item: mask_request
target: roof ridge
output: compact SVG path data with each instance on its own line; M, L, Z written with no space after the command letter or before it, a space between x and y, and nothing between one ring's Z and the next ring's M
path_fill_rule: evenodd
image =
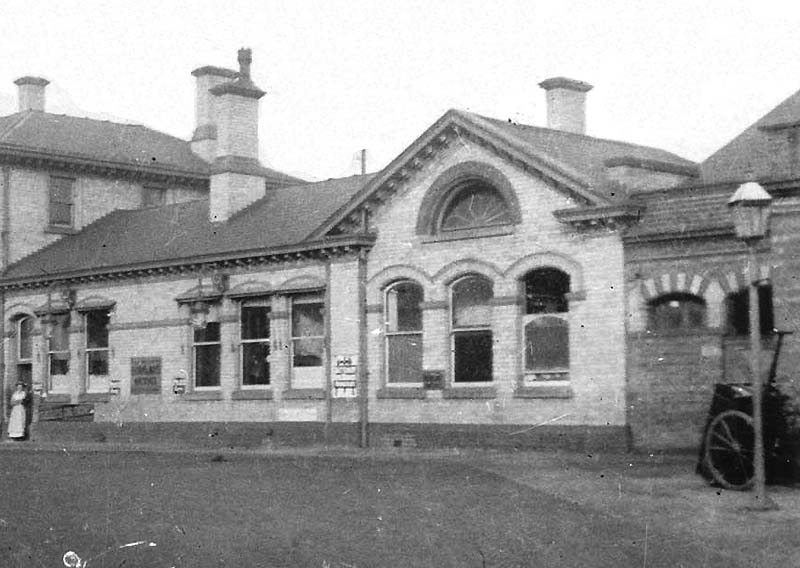
M578 133L562 130L510 121L504 121L500 119L483 115L476 113L457 109L458 111L497 123L541 131L544 132L549 132L564 136L610 143L635 148L644 148L666 153L686 162L696 164L698 163L681 156L669 150L655 146L640 144L617 139L607 138Z

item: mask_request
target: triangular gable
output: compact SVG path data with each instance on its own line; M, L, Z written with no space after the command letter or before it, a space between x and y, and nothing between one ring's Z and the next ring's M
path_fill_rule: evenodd
M412 172L422 169L440 150L447 147L454 139L466 137L489 149L525 170L532 171L550 180L556 190L564 192L584 206L606 205L611 202L591 191L591 179L565 164L560 163L548 156L538 154L535 149L477 116L458 110L449 110L378 174L311 234L308 239L322 238L327 235L362 229L362 211L377 208L390 198L410 176Z

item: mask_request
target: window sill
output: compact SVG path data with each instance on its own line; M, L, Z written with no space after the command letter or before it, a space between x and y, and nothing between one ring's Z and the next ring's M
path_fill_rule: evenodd
M78 396L78 403L97 402L110 402L112 395L109 393L83 393Z
M426 399L426 390L422 387L397 387L387 386L377 391L377 399Z
M496 386L465 386L463 387L448 387L442 390L442 398L447 399L492 399L497 397Z
M53 234L74 235L79 233L80 231L71 226L47 225L44 230L45 233Z
M506 225L492 227L485 227L459 230L445 231L432 235L424 236L422 239L423 244L439 242L446 242L458 240L472 239L510 235L514 233L513 227Z
M222 393L219 391L195 391L193 392L188 392L178 396L180 399L188 401L215 401L222 400Z
M290 389L283 392L281 397L285 400L321 400L325 399L325 390L323 389L307 388L309 389Z
M571 386L567 385L553 385L543 384L532 386L518 386L514 393L514 398L530 399L537 398L554 398L567 399L573 397L573 392Z
M271 389L244 389L232 392L231 396L232 400L273 400L273 393Z

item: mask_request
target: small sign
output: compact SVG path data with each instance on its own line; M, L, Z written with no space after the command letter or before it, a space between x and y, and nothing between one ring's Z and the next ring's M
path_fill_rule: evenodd
M355 398L357 395L357 375L358 357L354 355L336 355L335 376L333 382L333 398Z
M131 358L131 395L146 394L161 394L161 357L141 357L139 358Z

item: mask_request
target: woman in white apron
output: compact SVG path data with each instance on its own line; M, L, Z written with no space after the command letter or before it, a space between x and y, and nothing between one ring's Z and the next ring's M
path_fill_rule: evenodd
M15 390L10 399L11 409L8 426L8 437L14 439L24 439L26 426L26 411L25 404L27 397L26 385L22 382L18 382Z

